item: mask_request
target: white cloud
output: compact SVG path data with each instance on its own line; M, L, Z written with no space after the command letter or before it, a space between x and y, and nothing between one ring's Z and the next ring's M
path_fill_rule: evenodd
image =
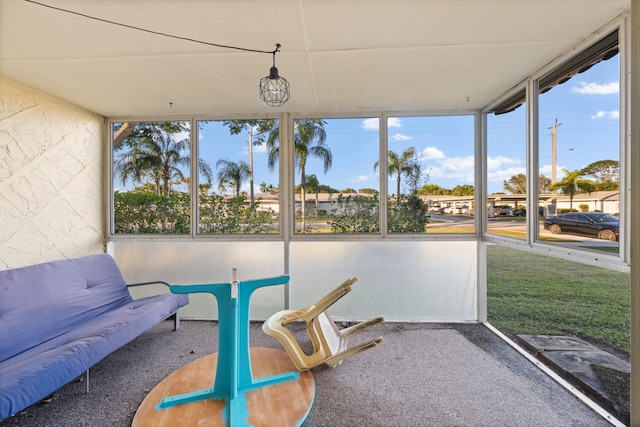
M445 178L444 173L442 168L438 166L430 166L425 172L429 177L430 178Z
M495 157L487 157L487 167L489 171L493 170L497 170L505 165L520 164L520 159L513 159L508 157L502 156Z
M250 193L250 183L242 183L240 191L243 192ZM234 194L235 196L235 188L228 188L228 190L227 190L230 194ZM254 189L255 191L255 188Z
M426 160L438 160L445 159L445 156L444 152L435 147L427 147L420 153L420 157Z
M411 140L414 138L412 136L396 133L390 137L391 140L396 141L406 141Z
M457 157L447 158L440 162L439 172L442 177L451 178L458 178L467 181L473 182L474 176L474 160L473 156L468 156L466 157Z
M362 124L362 128L366 130L378 130L379 128L379 119L377 118L369 118L371 119L367 119L363 120Z
M438 165L428 169L428 173L431 178L440 178L457 179L461 182L473 182L474 178L474 169L475 165L473 156L447 158L440 150L430 147L440 156L436 158ZM494 158L488 158L488 175L488 182L501 182L510 178L511 176L526 172L526 167L518 166L521 162L520 160L503 156L498 156Z
M552 165L548 164L540 165L539 171L539 175L543 175L548 178L551 178L553 174L552 171ZM557 180L564 178L564 169L571 170L569 165L558 164L556 167Z
M546 165L541 165L539 169L539 175L543 175L547 177L547 178L551 178L553 173L552 172L552 165L548 164L544 164ZM568 168L564 165L558 164L556 168L557 178L557 180L560 180L564 175L563 169L567 169Z
M176 142L181 141L185 139L189 139L190 137L190 132L188 131L182 131L180 132L171 134L171 138Z
M396 118L392 117L387 119L387 126L388 128L397 127L401 127L401 120L400 118Z
M579 85L581 86L576 86L571 89L571 92L574 93L592 95L603 95L619 93L619 83L615 82L604 84L599 84L595 82L588 83L586 82L580 82Z
M552 175L552 166L547 164L543 165L541 165L539 169L539 175L543 175L547 177L551 177ZM558 168L557 170L559 171L560 169Z
M260 153L266 153L267 151L267 145L265 144L261 144L263 145L254 145L253 149L253 153L255 154ZM247 150L248 152L248 149Z
M526 174L526 167L514 167L512 168L503 169L492 172L487 174L487 178L489 182L499 182L501 183L515 175L522 174Z
M371 118L363 120L362 124L362 128L366 130L379 130L379 118ZM401 118L387 118L387 128L397 127L401 127Z
M489 183L500 183L500 188L493 186L494 189L489 192L503 191L502 183L515 175L526 173L526 167L522 166L517 166L522 163L520 159L503 156L499 156L495 157L488 157L487 162L487 170L488 168L487 179Z
M360 175L350 181L353 182L366 182L371 180L372 179L371 175Z
M598 119L602 118L617 119L619 118L619 111L605 111L599 110L595 115L591 116L591 119Z

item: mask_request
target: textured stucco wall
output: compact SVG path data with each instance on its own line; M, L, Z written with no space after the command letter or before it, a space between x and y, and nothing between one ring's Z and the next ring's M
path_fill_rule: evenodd
M103 252L104 228L103 190L104 120L99 116L12 80L0 76L0 269L14 268L47 261Z

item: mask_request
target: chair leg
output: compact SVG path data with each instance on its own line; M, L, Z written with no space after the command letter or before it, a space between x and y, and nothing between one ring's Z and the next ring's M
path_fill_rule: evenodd
M368 327L381 322L384 321L384 317L381 316L376 318L365 321L349 327L341 330L340 332L343 337L347 337Z
M383 338L380 337L370 341L351 348L336 355L325 360L324 363L331 367L334 367L338 365L345 359L358 353L362 352L366 350L374 347L383 342Z
M315 317L321 313L325 311L332 305L351 291L351 285L347 281L340 286L332 291L320 300L310 306L308 311L303 318L307 321Z

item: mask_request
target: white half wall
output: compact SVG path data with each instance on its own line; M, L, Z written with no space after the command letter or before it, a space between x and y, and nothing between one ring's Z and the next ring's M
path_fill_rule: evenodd
M160 280L173 284L210 284L232 282L232 268L237 268L239 281L277 276L284 274L284 243L280 241L249 242L173 241L159 241L113 241L108 244L108 251L115 259L127 283L136 283ZM263 320L284 307L285 286L280 285L257 289L251 297L251 319ZM190 294L190 304L181 309L181 317L185 319L217 319L218 314L216 298L209 294ZM131 287L131 295L136 298L167 292L167 288L161 285L160 286Z
M312 304L348 278L355 276L359 279L351 292L330 309L336 319L360 320L384 315L388 321L477 322L477 257L478 243L474 241L367 242L330 242L310 241L306 242L290 242L289 269L291 277L289 288L290 307L296 309ZM128 284L159 280L175 284L223 283L232 281L232 268L237 267L239 281L285 274L285 243L280 241L209 242L211 241L113 241L108 244L108 251L116 260ZM286 286L276 286L256 290L251 301L251 320L263 320L285 307ZM215 298L208 294L190 294L190 304L180 312L184 319L217 319L218 313ZM155 286L130 289L134 298L167 292L166 286Z
M439 241L325 242L313 241L309 242L291 242L290 251L290 295L291 307L298 308L312 304L348 278L356 276L358 280L350 293L337 302L330 310L334 318L362 320L383 315L390 321L415 321L452 322L477 321L477 259L478 243L474 241Z
M32 88L0 76L0 269L17 268L26 265L104 252L104 188L103 184L104 134L104 118Z

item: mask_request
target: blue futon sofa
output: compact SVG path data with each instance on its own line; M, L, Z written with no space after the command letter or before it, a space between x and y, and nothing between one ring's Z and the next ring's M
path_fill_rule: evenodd
M168 293L134 300L113 258L107 253L7 270L0 271L0 420L8 417L46 397L59 388L78 377L110 353L126 344L164 319L174 315L178 327L177 309L188 303L188 296Z

